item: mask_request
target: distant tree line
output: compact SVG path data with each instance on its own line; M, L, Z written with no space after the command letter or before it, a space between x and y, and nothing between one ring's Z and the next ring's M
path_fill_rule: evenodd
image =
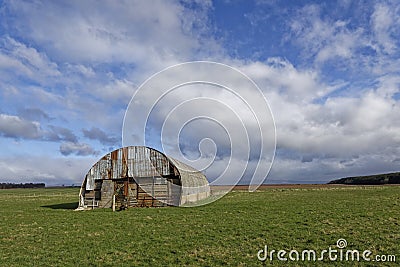
M22 183L18 184L14 183L0 183L0 189L4 189L21 188L45 188L45 183Z

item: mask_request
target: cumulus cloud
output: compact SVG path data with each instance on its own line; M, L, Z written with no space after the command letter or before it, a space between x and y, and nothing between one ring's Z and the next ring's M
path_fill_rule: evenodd
M21 108L20 110L19 108L18 115L22 118L32 121L39 121L44 120L48 121L51 119L49 115L46 112L39 108Z
M117 79L116 80L112 80L109 84L97 85L93 87L90 93L94 96L110 103L121 103L125 104L129 102L137 86L133 84L134 83L125 79L121 80Z
M55 2L46 3L10 2L5 4L15 15L14 20L10 21L20 33L46 48L51 57L71 62L131 62L137 64L151 64L157 62L175 62L179 58L186 58L192 54L193 49L201 49L201 44L196 36L191 36L193 27L201 28L201 24L205 19L206 12L211 5L207 2L199 2L197 12L187 9L177 1L155 1L105 2L100 5L95 2L72 2L62 4ZM44 7L48 12L43 13ZM77 8L81 12L76 12Z
M66 63L66 69L69 73L73 73L81 75L86 78L90 78L95 77L96 74L94 70L91 66L87 66L82 64L76 64Z
M65 156L74 155L81 156L96 155L100 152L94 150L91 146L85 143L69 142L65 142L60 145L60 153Z
M341 71L349 73L367 80L370 74L377 75L381 75L389 73L397 72L399 65L398 61L393 59L398 58L399 52L398 48L400 43L397 37L400 32L397 26L400 22L399 4L395 1L381 1L383 2L369 3L361 8L357 7L354 12L354 17L344 17L340 15L334 16L326 16L326 10L323 14L323 6L315 4L305 6L298 10L296 15L290 18L289 23L290 33L286 40L295 44L302 49L302 56L307 59L312 59L315 66L311 65L320 69L329 65L329 70L333 72ZM344 72L342 76L346 77Z
M49 77L56 77L60 75L57 64L49 60L46 54L40 52L36 49L18 41L10 37L5 37L0 40L2 49L0 51L0 71L5 73L10 76L10 71L14 71L17 76L22 76L29 77L30 79L44 82Z
M398 26L400 22L400 13L399 8L394 5L387 4L381 3L376 3L373 13L371 17L371 22L373 26L373 34L374 32L376 42L379 48L378 49L387 54L391 54L398 49L397 45L399 41L397 37L400 33Z
M392 148L400 147L400 139L398 133L400 129L400 122L397 115L400 111L400 103L392 98L393 93L398 91L400 87L397 80L392 77L379 78L375 85L365 88L357 96L347 95L331 95L330 86L319 82L318 75L313 77L299 71L300 79L292 86L302 86L302 79L313 79L307 83L309 95L305 98L292 99L290 90L280 90L281 86L270 86L271 82L267 75L256 75L255 79L264 90L273 111L277 128L278 153L271 173L271 179L286 179L290 177L298 177L299 181L311 180L315 179L321 181L340 176L363 174L370 172L393 171L398 168L395 160L400 150ZM284 86L287 76L284 71L275 73L274 78ZM266 74L269 67L264 66ZM250 71L253 67L248 67ZM294 182L295 178L290 181Z
M0 114L0 134L5 137L12 138L19 140L25 139L29 140L48 141L55 142L60 141L77 142L78 138L71 130L64 127L56 126L52 125L48 125L47 129L43 129L39 121L31 121L21 117L13 115ZM35 115L44 116L40 111Z
M40 139L42 135L42 131L40 127L40 123L35 121L29 121L16 116L4 114L0 114L0 135L7 137L18 139Z
M112 146L117 144L119 140L118 139L117 137L111 136L102 130L96 127L92 127L91 129L82 129L82 131L85 137L90 139L99 141L101 144L106 145L110 145Z
M293 19L290 26L296 42L305 48L304 53L303 51L305 57L312 58L318 63L322 63L329 60L340 58L348 59L352 57L356 48L360 46L364 46L365 42L362 34L364 29L358 28L352 29L348 27L348 22L340 20L325 20L321 18L320 9L319 5L309 5L302 8L297 16Z
M374 165L376 170L394 170L396 154L400 151L389 148L400 145L400 141L397 133L400 129L400 121L396 116L400 110L399 102L392 97L400 88L397 79L391 76L378 78L375 83L364 87L355 94L339 92L349 84L337 82L332 84L324 82L320 73L312 69L294 66L289 60L280 58L271 58L263 62L232 62L257 82L268 100L273 112L277 129L278 152L270 179L284 179L279 170L292 180L321 182L339 175L349 175L359 173L363 168L370 170L369 164ZM246 138L239 133L240 122L235 121L236 114L223 106L231 107L245 119L247 114L234 97L220 88L208 88L204 86L185 86L155 101L159 92L155 89L144 92L143 98L134 100L137 107L154 104L148 119L147 132L148 136L157 146L162 126L166 137L162 141L165 146L178 141L174 138L179 130L181 148L190 159L197 159L201 154L209 158L214 158L219 163L205 172L214 177L223 171L222 165L237 162L247 156ZM186 125L189 116L195 117L205 112L219 123L192 121ZM240 144L234 143L235 147L242 151L241 155L232 158L230 154L230 142L234 139L242 140ZM248 131L252 150L260 144L256 129ZM211 138L216 144L216 152L212 148L202 152L203 145L200 141L204 138ZM250 153L249 167L258 163L257 153ZM370 162L378 159L381 164L379 168ZM139 117L148 115L140 113L140 107L135 115ZM200 101L201 96L215 101ZM266 134L263 141L268 143L270 136ZM159 82L168 88L168 80ZM179 152L170 150L171 155L179 155ZM194 75L189 73L179 73L183 76ZM244 119L247 126L252 120ZM219 74L209 73L209 78ZM291 170L285 170L289 165ZM249 177L243 177L247 182ZM231 126L237 130L232 131Z
M241 65L240 68L246 73L254 79L263 83L262 88L267 92L274 91L285 97L289 102L302 102L311 100L322 97L334 89L319 82L319 77L317 72L311 69L305 69L303 70L295 68L293 64L287 60L276 57L274 58L270 58L265 62L253 62Z
M60 141L77 142L78 140L77 136L69 129L63 127L51 125L49 125L49 130L45 135L45 140L52 141Z
M121 129L125 109L132 95L147 77L172 64L195 59L209 59L226 63L237 67L256 81L269 101L275 118L278 146L277 155L270 177L276 181L323 181L340 176L395 170L400 158L398 133L400 129L399 108L400 81L399 76L399 7L397 1L386 1L369 5L363 9L362 18L345 18L336 14L323 11L324 5L307 5L293 12L288 8L274 19L283 19L280 25L287 23L290 31L281 42L290 53L274 57L268 56L252 60L232 59L211 34L215 32L208 13L214 10L210 1L187 2L183 1L168 1L92 2L72 1L67 3L51 2L6 2L1 12L9 13L0 18L2 26L10 35L0 37L0 102L2 109L0 116L0 135L5 138L55 143L60 143L58 153L69 157L62 160L87 157L98 154L98 148L90 146L92 140L111 147L118 143L116 129ZM150 137L161 128L167 111L176 108L177 113L169 118L169 122L180 124L189 115L206 111L214 115L230 129L242 126L235 116L250 117L247 109L231 94L218 90L199 88L195 90L179 90L171 96L162 99L151 115L152 122L147 129ZM181 146L189 158L194 159L202 153L208 157L216 156L215 170L207 169L207 176L219 175L228 163L230 150L229 137L218 124L209 122L204 124L195 121L182 128ZM54 166L42 166L37 159L31 159L29 171L40 176L54 178L66 167L49 160ZM245 123L250 129L250 144L256 153L262 140L251 121L246 119ZM20 165L1 158L0 164L9 165L8 172L13 177L29 173ZM196 105L185 101L190 98L211 96L227 106L210 103ZM264 12L257 12L262 16L253 18L254 26L263 25ZM167 144L177 141L167 138L177 130L172 127L165 130ZM198 146L203 137L213 138L218 145L217 149L207 141ZM232 159L236 171L240 172L241 157ZM344 8L353 8L354 3L345 0L338 3ZM250 153L250 165L254 166L258 160L255 153ZM140 106L158 92L149 91ZM238 130L232 132L232 137L243 137ZM84 168L75 162L70 168L80 169ZM280 51L278 39L273 55ZM243 150L247 142L243 141L237 146ZM83 174L71 171L68 176L78 176ZM182 72L181 76L190 77L193 73ZM161 140L151 140L153 144L159 144ZM341 70L344 74L336 77Z
M89 169L96 161L96 159L89 157L80 158L53 156L44 156L24 155L14 156L10 155L6 157L0 157L0 167L2 171L0 179L4 181L12 181L16 183L39 182L45 182L47 186L59 185L63 184L68 185L80 185L82 182L85 175Z
M9 15L1 18L2 23L12 33L12 37L3 38L3 49L0 53L0 65L4 62L4 73L0 86L17 85L17 94L8 97L9 102L35 101L40 104L53 107L52 117L66 116L71 121L87 121L102 128L121 128L123 113L136 87L150 75L164 67L192 58L194 54L208 56L221 50L208 31L207 14L212 7L211 2L203 1L190 4L178 1L165 2L161 1L135 1L115 3L105 2L100 5L94 2L82 3L78 1L61 4L38 2L34 3L6 1L3 5ZM28 88L25 79L31 81ZM10 78L5 81L6 73Z

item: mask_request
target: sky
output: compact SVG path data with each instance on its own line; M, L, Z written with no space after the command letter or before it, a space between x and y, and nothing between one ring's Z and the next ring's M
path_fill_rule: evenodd
M48 185L79 185L92 165L105 154L121 146L124 115L132 97L149 77L173 65L191 61L210 61L223 63L240 70L255 82L268 102L276 126L276 145L275 158L265 183L322 183L341 177L400 171L400 3L396 1L302 1L261 0L257 1L149 1L0 1L0 182L44 182ZM199 125L180 125L182 135L177 142L184 155L194 158L200 153L215 165L203 170L211 181L224 169L242 160L230 151L239 144L231 143L229 138L235 131L234 116L225 116L223 126L208 120ZM211 99L225 99L232 106L235 100L224 96L222 90L190 86L182 89L178 98L166 97L162 106L155 108L148 129L160 128L166 120L164 106L172 109L188 98L202 96ZM248 182L255 164L268 164L251 153L241 183ZM247 133L251 148L257 150L260 139L258 132L251 130ZM181 111L206 109L215 115L212 102L188 107ZM162 144L162 140L150 134L148 143ZM205 154L198 152L204 146ZM149 89L145 93L157 93Z

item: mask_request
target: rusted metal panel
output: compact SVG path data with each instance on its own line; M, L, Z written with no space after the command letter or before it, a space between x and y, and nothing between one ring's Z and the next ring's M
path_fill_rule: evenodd
M95 188L95 180L112 180L115 185L114 194L119 195L118 191L122 191L122 197L126 200L117 200L126 205L149 206L171 205L181 205L192 199L199 199L209 195L209 188L208 181L202 173L187 165L174 159L168 157L156 150L142 146L129 146L113 151L103 157L90 169L83 182L80 197L84 197L86 193L89 195L94 190L100 192L101 188ZM107 200L111 197L107 195Z
M162 154L156 150L150 149L150 159L153 166L159 174L163 175L165 176L170 175L170 163L167 157Z

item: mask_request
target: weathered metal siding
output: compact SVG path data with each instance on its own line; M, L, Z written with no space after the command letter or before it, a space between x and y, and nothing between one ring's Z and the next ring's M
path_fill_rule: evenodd
M160 206L162 203L170 205L180 205L207 197L209 193L208 181L202 173L183 163L168 157L156 150L147 147L139 146L129 146L113 151L100 159L88 172L82 185L81 196L86 194L91 195L91 191L96 190L100 192L101 188L95 189L96 181L103 180L121 181L121 179L126 181L125 191L129 192L123 195L128 198L132 197L136 199L138 206ZM135 188L128 184L133 183L137 184ZM118 181L119 186L123 186Z
M155 150L144 147L127 147L111 152L98 161L90 170L87 175L88 180L95 179L118 179L126 177L145 177L166 176L171 174L171 167L167 157Z
M209 184L204 174L190 166L186 164L172 158L168 158L179 171L181 183L181 188L180 205L182 205L204 199L210 196L210 189Z

